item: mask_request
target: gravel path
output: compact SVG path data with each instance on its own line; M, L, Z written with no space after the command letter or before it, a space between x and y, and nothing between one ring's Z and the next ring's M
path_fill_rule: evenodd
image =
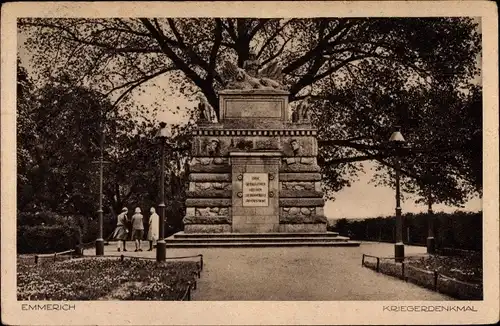
M204 254L204 269L198 283L198 288L193 293L192 300L275 300L279 301L296 300L316 300L327 301L350 300L453 300L446 296L361 267L361 257L363 253L381 256L393 256L393 245L384 243L364 243L359 247L310 247L266 248L223 248L167 249L167 256L175 256ZM406 254L425 254L425 248L405 246ZM129 253L134 256L148 256L155 257L155 252ZM115 246L105 246L114 252L106 250L106 254L115 253ZM93 254L90 250L85 254Z

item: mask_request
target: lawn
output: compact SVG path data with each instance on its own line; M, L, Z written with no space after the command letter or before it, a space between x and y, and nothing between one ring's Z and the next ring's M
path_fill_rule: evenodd
M152 260L126 259L122 262L118 259L90 258L72 259L57 262L49 261L44 261L34 264L34 259L17 259L17 272L18 300L180 300L186 291L189 282L193 282L198 269L196 261L169 261L161 263Z

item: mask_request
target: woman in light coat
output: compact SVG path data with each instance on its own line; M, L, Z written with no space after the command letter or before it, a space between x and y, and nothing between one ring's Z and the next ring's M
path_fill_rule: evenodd
M150 211L151 215L150 214L149 223L148 238L150 245L150 249L149 247L148 251L152 251L153 247L153 242L156 246L156 241L158 240L159 234L159 215L155 212L155 208L151 207Z

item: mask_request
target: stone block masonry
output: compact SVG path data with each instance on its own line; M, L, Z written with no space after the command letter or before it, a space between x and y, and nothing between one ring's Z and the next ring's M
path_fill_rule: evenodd
M264 89L236 90L220 90L219 97L221 117L218 123L201 123L192 135L192 159L190 163L189 188L187 195L184 233L211 233L326 232L326 219L323 212L324 204L320 171L316 158L318 154L317 132L303 114L300 122L291 122L288 104L288 93L282 90Z

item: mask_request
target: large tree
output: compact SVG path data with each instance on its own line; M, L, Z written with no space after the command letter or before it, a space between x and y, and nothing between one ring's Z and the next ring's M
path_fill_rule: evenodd
M429 187L432 189L434 203L444 203L452 205L461 205L474 194L481 194L482 188L482 94L481 87L474 85L468 85L467 90L453 89L447 84L442 85L433 83L421 88L387 87L384 92L367 93L366 88L392 72L375 71L376 73L356 77L356 82L347 83L345 87L336 89L334 94L324 94L331 100L322 102L317 106L316 124L320 126L320 158L323 169L330 177L325 180L331 183L331 187L348 185L349 179L343 176L362 170L364 161L373 160L377 163L375 167L375 182L385 185L395 187L393 174L396 164L396 157L400 158L402 173L402 183L404 191L427 199ZM401 131L407 141L400 150L388 141L395 125L401 126ZM320 121L331 121L327 125Z
M25 68L18 61L17 124L17 170L18 208L20 212L45 210L65 214L77 214L89 217L96 217L98 198L98 161L102 153L106 162L104 170L104 208L106 215L112 217L124 206L147 208L159 204L159 144L155 136L158 131L157 123L149 117L140 115L136 110L122 111L99 93L85 87L74 85L67 79L60 79L37 88L29 77ZM178 197L172 189L183 189L185 185L187 152L167 150L167 180L168 210L171 224L179 228L182 219L183 199ZM185 148L185 135L190 126L174 127L174 136L169 140L173 148Z
M19 24L28 37L26 45L42 78L50 78L61 72L67 73L76 81L98 89L114 100L113 105L127 103L133 93L144 89L160 76L168 75L174 89L188 96L200 90L218 114L217 91L225 86L222 70L223 60L232 60L241 67L252 51L262 65L276 60L283 66L284 80L290 93L290 103L312 95L322 144L321 161L329 190L337 190L350 183L357 173L363 160L374 160L390 167L389 158L395 155L380 144L390 135L390 125L401 124L407 137L417 149L406 157L420 158L409 163L403 174L421 179L423 167L429 156L444 152L458 157L454 174L455 189L472 184L480 186L477 151L463 145L456 135L456 130L467 129L466 134L475 134L482 129L477 120L472 124L459 118L465 103L474 91L469 81L477 75L477 58L480 53L480 36L476 21L470 18L333 18L311 19L238 19L227 18L179 19L134 18L124 19L25 19ZM423 136L423 130L428 135L443 133L452 143L438 147ZM445 128L434 122L447 119L451 111L454 121ZM453 102L438 101L444 95Z

